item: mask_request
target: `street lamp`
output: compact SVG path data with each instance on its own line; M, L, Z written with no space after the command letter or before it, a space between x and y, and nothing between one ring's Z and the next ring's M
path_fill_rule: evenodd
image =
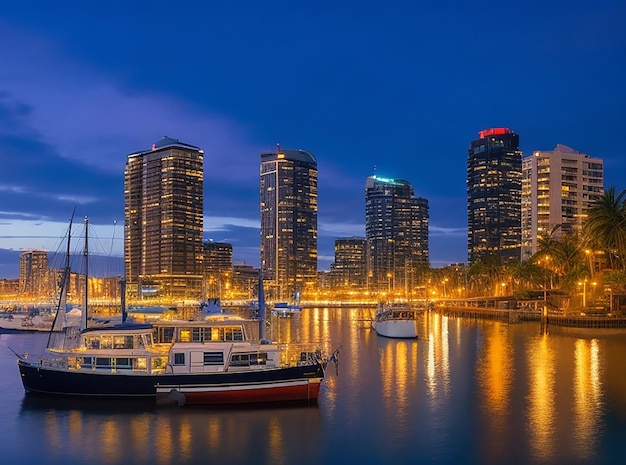
M583 287L583 297L582 304L583 308L586 307L586 284L587 280L586 277L583 281L578 283L578 285Z

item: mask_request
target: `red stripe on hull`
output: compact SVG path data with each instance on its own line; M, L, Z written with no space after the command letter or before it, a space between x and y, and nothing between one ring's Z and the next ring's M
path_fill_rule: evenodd
M321 382L312 382L298 385L278 386L271 386L262 388L214 390L208 391L197 390L193 392L181 392L173 388L171 392L163 393L157 393L157 404L169 404L176 403L180 405L222 405L279 402L302 401L316 401L319 396Z

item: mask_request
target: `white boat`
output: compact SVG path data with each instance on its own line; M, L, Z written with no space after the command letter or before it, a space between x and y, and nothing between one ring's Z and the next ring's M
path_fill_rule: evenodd
M56 312L46 311L37 313L23 312L0 312L0 331L9 332L25 331L32 332L50 332L53 328ZM74 308L64 314L63 326L75 326L80 325L81 313L80 309Z
M391 338L414 338L418 337L417 330L417 312L414 308L407 304L393 304L388 306L382 303L378 305L375 317L371 327L376 331L378 335Z
M275 315L286 317L290 316L301 311L301 307L299 305L291 304L287 302L276 302L273 306L271 313Z

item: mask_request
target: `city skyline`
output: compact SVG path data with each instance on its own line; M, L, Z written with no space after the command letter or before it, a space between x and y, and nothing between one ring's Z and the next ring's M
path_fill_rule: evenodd
M276 2L208 6L200 4L173 10L169 4L152 2L149 8L112 1L105 12L42 4L9 4L3 10L0 27L11 40L1 41L0 50L6 64L0 71L0 154L4 160L0 179L0 249L15 251L11 255L0 254L0 277L17 277L18 262L3 261L26 249L53 249L64 233L74 204L79 217L85 214L117 257L123 250L123 172L126 154L146 149L166 134L205 150L205 239L233 243L233 260L258 266L259 244L258 155L276 146L310 149L319 162L319 269L327 270L332 260L335 238L365 235L364 183L370 174L406 179L430 205L430 256L433 267L467 260L467 229L465 179L467 151L479 130L507 126L520 135L520 148L525 156L563 144L605 162L605 187L625 188L623 150L619 135L626 115L626 94L620 80L626 67L626 39L621 31L626 6L609 0L580 5L558 2L516 5L509 9L493 1L476 6L424 5L400 2L380 8L368 2L334 4L294 5ZM185 33L173 38L150 33L169 16L174 23L185 24Z

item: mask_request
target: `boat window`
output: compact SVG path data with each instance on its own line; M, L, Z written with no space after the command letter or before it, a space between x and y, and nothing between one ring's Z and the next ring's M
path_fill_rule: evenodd
M136 371L144 371L144 373L147 369L147 362L145 357L139 357L135 359L133 359L133 370Z
M157 338L158 342L165 343L169 343L173 341L174 339L174 328L172 327L161 327L163 328L158 328L157 334Z
M113 339L113 348L118 349L126 349L124 348L132 349L133 347L133 336L127 336L121 335L119 336L114 336Z
M192 330L192 342L203 342L211 340L212 330L210 327L206 328L198 327L194 327Z
M180 332L180 337L179 335L180 342L191 342L191 331L188 329L181 329Z
M145 343L146 347L149 347L153 345L153 338L151 333L147 333L149 334L145 334L145 339L146 337Z
M115 361L115 365L116 369L121 370L128 370L132 369L132 365L131 360L130 358L116 358Z
M85 336L85 345L87 348L94 349L99 349L100 347L100 341L98 337L89 336Z
M108 349L112 348L113 344L112 343L112 337L107 335L102 335L100 338L100 348L103 349Z
M144 346L143 338L142 335L135 335L134 338L134 348L143 348Z
M73 370L80 369L80 362L78 358L76 357L69 357L67 358L68 368L71 369L75 369Z
M223 365L224 363L224 356L223 352L205 352L203 353L204 359L204 365Z
M231 366L249 366L249 354L235 354L231 356Z
M185 365L185 353L174 353L174 365L179 365L177 366L184 365Z
M111 363L111 359L107 357L108 358L102 357L96 357L95 360L95 365L96 369L101 369L110 368Z
M250 357L250 365L266 365L267 361L267 353L262 352L262 353L255 354Z
M158 371L162 371L166 367L167 361L167 357L152 357L152 370L153 372Z
M261 365L266 365L267 361L267 353L263 352L262 353L240 354L235 354L231 356L231 366L238 366Z

